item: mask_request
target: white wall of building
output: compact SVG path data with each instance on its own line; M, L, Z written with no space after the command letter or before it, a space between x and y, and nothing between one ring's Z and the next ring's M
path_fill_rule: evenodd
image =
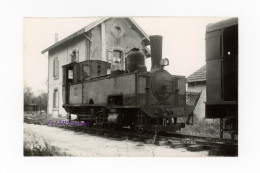
M200 92L202 91L201 95L196 106L194 111L194 115L200 119L206 118L205 117L205 110L206 94L206 84L204 81L203 83L195 84L192 85L188 84L188 91L195 92Z
M58 117L59 114L63 116L66 116L66 112L64 108L62 106L63 103L62 98L62 66L66 64L70 63L70 55L74 49L79 50L79 60L80 62L85 60L85 40L84 38L80 38L70 43L55 49L49 52L48 65L48 81L49 85L48 92L48 114L53 114L53 117ZM59 63L59 74L58 78L54 78L53 75L53 66L54 58L55 58L58 57ZM55 89L58 89L58 95L59 99L58 108L53 108L53 94Z

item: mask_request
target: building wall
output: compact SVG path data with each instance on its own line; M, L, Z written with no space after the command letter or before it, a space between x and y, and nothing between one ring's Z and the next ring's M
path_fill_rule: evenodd
M92 50L90 51L92 52L91 55L91 60L102 60L102 54L101 37L101 26L99 25L97 26L90 31L92 35L91 40L92 40L91 47Z
M201 95L197 104L194 111L195 116L196 116L200 119L206 118L205 117L205 103L204 103L206 100L206 82L202 82L204 83L194 84L188 83L188 91L195 92L200 92L202 91Z
M49 50L48 67L48 81L49 85L48 92L48 114L53 114L53 117L58 117L59 114L63 116L67 115L66 114L65 109L63 109L62 104L63 104L62 99L62 66L66 64L70 63L71 59L70 60L70 55L74 49L80 50L79 51L79 61L84 61L85 59L85 39L83 38L79 38L72 41L64 46L61 46L50 51ZM53 75L53 62L56 57L58 58L59 62L59 74L58 78L54 78ZM53 108L53 102L54 90L58 88L58 108Z
M111 69L114 69L113 66L113 61L111 61L111 57L113 57L113 51L120 51L122 54L122 62L118 67L118 64L115 64L117 69L125 70L125 60L128 52L133 48L139 48L142 52L142 48L141 41L143 37L140 33L140 31L131 24L127 19L123 18L111 18L104 22L104 26L103 24L101 30L102 33L102 28L105 36L105 38L102 45L102 49L104 48L103 53L105 56L104 60L109 62L112 63L112 65ZM120 28L119 33L115 28Z
M133 25L125 19L123 18L112 18L105 21L106 41L106 47L107 47L106 51L107 51L114 48L116 49L117 48L124 50L127 52L133 48L137 48L141 49L142 48L141 41L143 36L140 33L137 29L138 28L133 27ZM113 30L115 26L120 26L123 34L118 36L117 38L113 32Z

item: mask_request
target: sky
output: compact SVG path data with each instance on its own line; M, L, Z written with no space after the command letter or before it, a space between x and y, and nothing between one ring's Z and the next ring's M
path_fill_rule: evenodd
M226 18L210 18L202 17L204 18L195 17L197 18L180 17L176 18L170 17L147 17L145 18L137 17L132 18L137 22L140 27L145 31L147 35L163 35L163 58L168 58L171 64L166 68L171 74L189 76L205 64L205 39L206 25L210 23L214 23L221 20L228 19ZM46 84L48 72L48 53L43 54L40 52L55 43L54 34L58 33L59 41L94 21L99 18L24 18L24 84L32 88L33 91L36 95L47 90ZM147 61L148 70L150 68L150 57Z

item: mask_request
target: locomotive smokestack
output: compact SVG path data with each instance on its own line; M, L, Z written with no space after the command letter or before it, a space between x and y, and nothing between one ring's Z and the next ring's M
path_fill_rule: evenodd
M155 36L150 36L150 40L151 56L151 70L154 69L159 68L160 66L160 61L162 58L162 36L158 35L153 35Z

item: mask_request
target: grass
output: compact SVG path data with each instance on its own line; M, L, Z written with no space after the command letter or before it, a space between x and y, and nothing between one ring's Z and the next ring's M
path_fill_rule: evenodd
M51 146L46 140L42 138L43 139L37 138L37 140L34 134L32 136L32 140L29 142L24 142L24 156L67 156L67 154L63 152L60 152L60 149L54 146ZM59 118L53 118L49 115L43 114L25 114L24 117L24 122L29 123L44 124L48 124L49 119L50 120L54 121L58 120L58 121L63 119Z
M58 123L60 120L66 120L66 117L54 118L53 119L51 115L43 114L24 114L24 122L27 123L43 124L48 125L48 121L52 120L54 123L57 119Z
M193 125L185 125L185 128L181 129L181 132L179 133L190 135L201 136L208 137L212 137L219 138L220 136L220 123L219 119L198 119L195 115L193 121L194 119ZM224 133L223 136L223 138L230 138L230 136L228 133Z
M49 145L48 142L46 142L43 138L43 144L41 144L36 140L34 134L33 136L33 142L25 142L24 145L24 156L67 156L67 154L65 153L60 151L57 147Z

